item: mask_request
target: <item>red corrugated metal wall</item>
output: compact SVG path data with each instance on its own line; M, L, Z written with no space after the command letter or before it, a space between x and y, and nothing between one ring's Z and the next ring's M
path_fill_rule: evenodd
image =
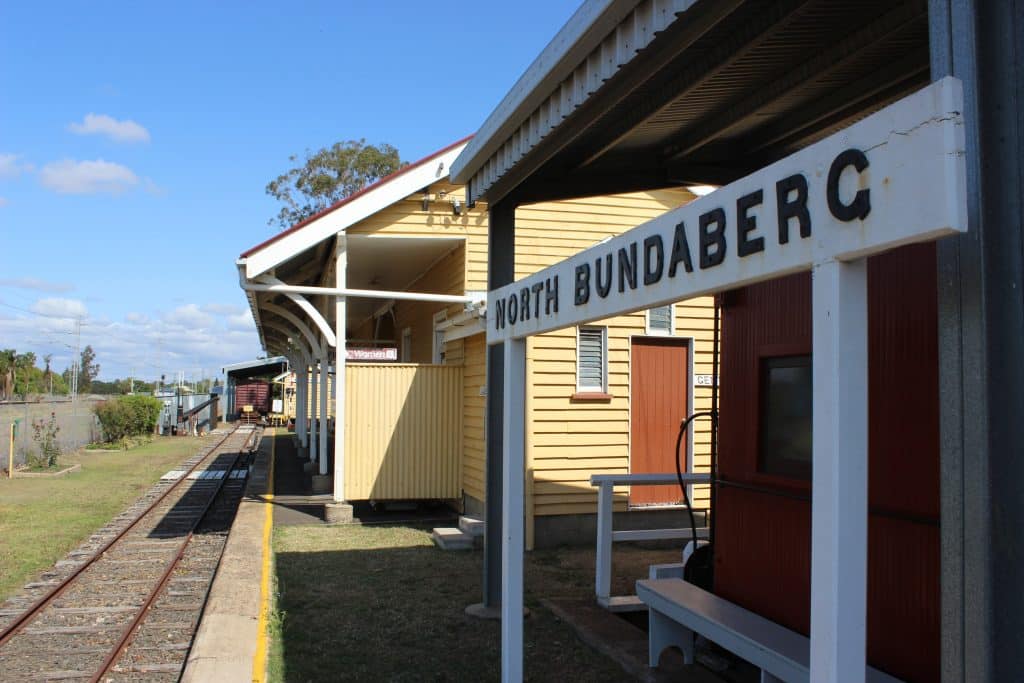
M928 244L903 248L869 260L869 466L868 657L871 664L908 680L939 680L939 485L936 286L934 245ZM719 488L716 513L715 586L719 594L803 633L809 632L810 532L809 482L758 473L758 438L760 357L807 354L811 351L810 275L800 274L731 292L724 297L720 419Z

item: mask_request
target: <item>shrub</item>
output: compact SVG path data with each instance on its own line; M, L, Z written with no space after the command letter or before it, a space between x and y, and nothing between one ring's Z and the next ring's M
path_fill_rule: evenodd
M55 414L51 413L49 420L32 420L33 438L38 450L27 457L29 466L34 469L48 469L56 467L61 452L57 437L60 429L56 422Z
M162 406L160 400L153 397L129 395L98 403L93 409L101 425L104 440L108 442L123 442L130 437L148 435L154 431Z

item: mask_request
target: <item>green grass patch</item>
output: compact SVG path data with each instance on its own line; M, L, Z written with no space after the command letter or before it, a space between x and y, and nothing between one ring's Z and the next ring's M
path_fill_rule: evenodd
M464 607L481 600L482 552L444 552L433 546L427 529L402 526L348 526L321 527L299 526L275 528L274 544L277 596L269 629L271 640L268 665L269 681L497 681L500 677L500 623L465 616ZM631 681L615 663L584 645L570 628L555 618L539 601L546 597L593 597L594 553L591 547L528 552L526 561L525 602L531 613L524 626L525 676L529 680ZM644 576L649 563L672 561L679 551L616 549L614 592L626 592L634 579Z
M145 435L129 436L112 441L94 442L87 444L85 448L89 450L122 451L140 447L149 444L156 438L150 433Z
M145 492L166 472L201 450L213 437L161 438L132 450L107 453L79 453L61 457L60 465L64 467L77 463L83 465L79 471L58 478L28 478L0 479L0 601L10 595L37 573L49 567Z

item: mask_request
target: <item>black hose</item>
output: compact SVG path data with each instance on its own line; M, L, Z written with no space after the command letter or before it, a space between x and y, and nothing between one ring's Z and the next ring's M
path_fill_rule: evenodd
M708 411L692 414L681 422L680 428L677 436L675 461L677 478L688 513L691 528L693 549L697 550L697 536L695 518L685 483L683 482L680 452L683 437L692 421L699 417L711 417L713 425L715 420L715 415L714 411Z

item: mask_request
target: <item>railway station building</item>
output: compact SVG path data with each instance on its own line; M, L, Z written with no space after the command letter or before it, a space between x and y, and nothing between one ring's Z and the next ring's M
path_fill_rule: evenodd
M446 499L472 515L485 516L487 502L485 406L488 399L485 334L489 248L487 202L467 203L466 186L450 182L450 166L469 141L464 139L413 164L244 253L237 264L264 349L288 358L295 373L296 434L311 465L313 492L333 493L332 515L354 500ZM705 297L589 322L586 326L549 332L531 340L528 385L530 450L523 468L527 488L526 525L528 545L595 542L597 490L589 482L590 475L675 472L677 429L687 415L710 408L713 370L713 299ZM520 206L513 268L523 277L693 200L696 195L677 186ZM613 503L621 529L680 525L686 514L678 485L618 488ZM710 463L710 421L697 423L679 448L680 470L706 473ZM595 271L595 282L605 285L614 276L643 277L642 263L634 253L630 262ZM695 510L709 507L709 487L697 484L688 489Z
M695 623L758 661L766 680L1016 681L1024 664L1024 457L1024 242L1022 236L1024 102L1024 3L932 2L596 0L585 2L502 100L452 165L452 180L465 185L468 205L487 203L489 232L486 469L493 482L488 531L485 597L502 609L503 680L522 679L522 556L524 488L517 474L536 438L523 428L531 406L524 390L535 336L698 296L713 296L722 310L721 393L716 406L719 449L712 470L712 581L706 592L668 591L658 581L640 582L652 605L652 665L663 643L682 647ZM528 205L595 195L656 190L703 183L720 190L527 277L516 266ZM595 268L634 249L642 253L651 275L602 292L595 284ZM558 291L558 305L524 310L549 284ZM722 614L740 615L730 624L708 617L707 604Z

